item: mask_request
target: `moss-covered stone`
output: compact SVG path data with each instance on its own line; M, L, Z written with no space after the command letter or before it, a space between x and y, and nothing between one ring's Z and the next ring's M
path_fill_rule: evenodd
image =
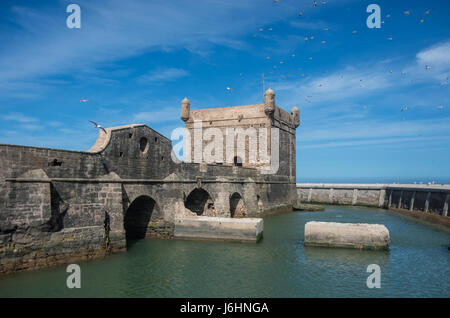
M299 203L293 206L293 211L315 212L325 211L323 210L325 210L324 206L320 205L310 204L301 203Z

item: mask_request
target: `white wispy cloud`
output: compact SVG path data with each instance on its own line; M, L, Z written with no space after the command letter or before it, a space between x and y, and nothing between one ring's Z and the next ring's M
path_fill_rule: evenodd
M8 113L10 114L2 115L1 117L3 120L19 122L20 123L28 123L37 122L38 120L38 119L33 117L27 116L21 113Z
M394 137L415 137L422 135L444 136L445 135L450 136L450 127L448 123L450 116L437 119L430 119L407 121L394 121L388 122L380 120L369 120L348 122L337 121L333 124L327 123L311 129L298 131L299 140L302 144L307 143L314 143L332 140L348 140L350 139L357 140Z
M202 54L215 44L240 49L244 48L247 44L239 38L250 33L261 25L273 22L288 16L290 12L280 7L276 16L272 12L272 6L258 6L259 1L209 1L205 0L191 1L176 0L172 1L146 1L130 0L125 4L120 0L96 1L78 0L81 9L82 25L81 29L68 29L65 24L65 0L54 6L45 6L39 9L35 9L23 6L16 6L6 9L15 26L8 26L3 32L8 34L8 46L0 50L0 85L15 83L20 86L20 82L56 74L80 76L80 72L90 72L102 63L119 60L155 50L186 49L192 52Z
M393 58L369 64L362 62L352 65L348 65L326 74L321 74L293 80L288 80L273 79L272 86L276 91L280 91L285 96L290 96L283 99L283 103L292 105L300 103L303 109L321 105L321 110L341 108L346 104L355 104L356 100L366 99L370 103L372 98L388 100L403 88L411 88L419 84L431 86L439 86L439 83L446 79L450 71L450 40L449 42L439 43L431 47L425 48L416 54L415 59L409 60ZM414 93L413 89L405 98L408 101ZM424 65L430 65L432 69L426 69ZM428 96L426 102L431 103ZM311 105L305 100L311 100ZM403 71L405 75L400 75ZM421 97L416 95L416 99Z
M292 27L297 28L304 30L322 30L326 27L330 27L330 25L323 21L291 21L290 24Z
M180 117L180 108L171 107L167 107L160 110L145 112L139 112L132 115L132 119L134 123L153 123L176 122Z
M23 124L18 127L21 130L36 131L43 130L44 128L43 126L34 124Z
M338 141L334 141L322 143L314 144L308 144L304 145L302 144L298 145L298 149L316 149L323 148L338 147L342 148L347 147L373 146L378 145L383 145L384 147L388 144L404 144L410 142L435 141L450 140L450 136L439 137L434 136L430 137L416 137L384 138L380 139L360 140Z
M175 68L169 68L161 69L163 68L159 68L157 69L152 71L147 74L141 76L139 79L140 82L148 83L153 82L162 82L171 81L190 75L188 74L190 73L183 69Z
M394 58L369 64L362 62L339 69L298 80L277 80L273 86L280 99L280 105L299 105L302 123L297 132L297 145L299 149L306 149L336 147L352 147L384 145L401 145L429 140L437 142L450 139L450 128L447 107L449 100L445 93L445 88L439 87L439 82L449 69L450 42L443 42L422 49L410 59ZM404 113L399 110L405 105L410 109ZM438 105L444 105L443 110L438 110ZM431 69L425 69L424 65L431 65Z
M341 71L335 72L329 75L321 76L305 80L301 80L293 82L281 82L276 85L277 90L286 90L291 91L296 90L298 95L305 97L310 96L316 102L334 101L334 102L346 99L352 97L370 94L385 88L391 86L391 80L386 72L376 69L363 70L352 67L347 67Z
M439 43L429 48L425 49L416 54L418 65L429 65L433 68L437 68L443 70L450 68L450 41L446 41L448 42Z

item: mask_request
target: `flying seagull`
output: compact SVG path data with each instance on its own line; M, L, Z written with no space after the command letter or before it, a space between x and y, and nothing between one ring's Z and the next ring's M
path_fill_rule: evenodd
M89 123L90 121L93 125L94 123L95 128L97 128L103 130L105 134L107 133L105 129L97 123L93 121L89 120Z

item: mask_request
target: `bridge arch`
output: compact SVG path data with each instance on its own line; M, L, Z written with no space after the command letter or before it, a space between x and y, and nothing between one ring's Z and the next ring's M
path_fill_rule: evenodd
M244 201L242 197L239 193L236 192L231 195L229 200L230 206L230 216L233 218L238 218L246 216L247 213Z
M140 195L131 203L126 211L124 218L124 226L127 243L129 240L133 240L144 239L147 235L147 231L152 215L159 214L159 207L156 202L153 198L147 195Z
M214 202L209 193L205 189L201 188L196 188L192 190L186 198L184 203L185 207L192 212L196 213L198 215L211 216L215 216L215 211Z

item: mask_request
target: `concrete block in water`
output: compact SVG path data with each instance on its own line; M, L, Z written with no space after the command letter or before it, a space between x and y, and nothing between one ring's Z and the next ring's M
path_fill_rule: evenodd
M228 241L257 242L262 237L263 231L263 219L259 218L233 218L211 217L200 216L196 217L189 217L179 218L175 220L174 238L191 239L221 240Z
M389 231L384 225L376 224L348 223L324 222L320 222L312 221L305 224L305 237L304 242L305 246L345 247L350 248L373 249L388 249L390 240Z

